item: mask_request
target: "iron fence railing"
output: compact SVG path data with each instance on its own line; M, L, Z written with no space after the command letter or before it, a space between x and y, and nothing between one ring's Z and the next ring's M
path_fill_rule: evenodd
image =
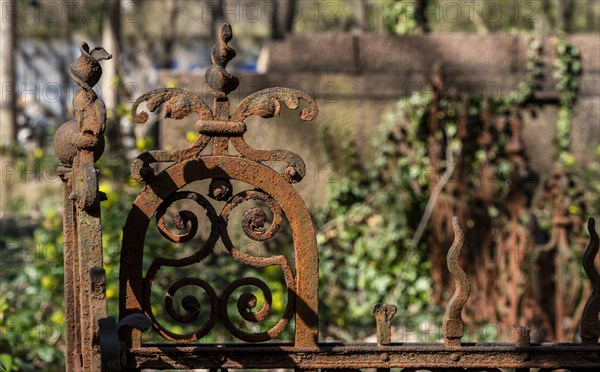
M103 153L106 112L103 102L92 89L101 77L100 60L112 58L103 48L91 49L83 42L80 56L70 67L70 75L81 88L73 100L76 119L63 125L55 136L55 149L61 164L58 171L64 181L65 289L67 367L68 371L209 368L270 368L319 369L404 368L411 371L465 368L483 370L543 368L548 369L600 368L600 320L600 275L593 264L600 246L592 218L588 223L591 239L584 256L584 267L594 290L584 310L580 332L583 343L553 344L532 344L528 327L515 325L516 343L473 344L461 342L464 326L462 311L471 291L470 279L458 263L464 237L457 218L452 221L455 237L447 257L447 266L456 283L455 293L448 303L443 321L444 344L394 343L391 336L391 322L398 309L391 304L376 304L373 308L377 338L377 343L323 343L318 341L318 254L314 228L308 209L292 185L306 175L305 163L297 154L284 150L259 150L245 142L246 118L256 115L265 118L279 116L281 101L291 109L297 109L302 98L309 107L301 110L300 119L310 121L316 117L318 110L315 100L302 91L284 88L265 89L243 99L231 114L227 95L238 87L238 80L224 69L236 53L228 44L232 36L231 26L225 24L212 51L213 64L206 73L206 82L214 99L212 108L199 97L186 90L171 88L154 90L140 97L132 107L133 121L144 124L149 113L137 111L143 101L150 112L164 104L165 117L180 119L192 114L199 115L195 127L199 135L193 143L183 149L144 152L132 162L131 176L145 185L133 203L124 227L120 263L120 321L107 316L105 292L106 280L102 263L102 239L100 203L106 196L98 190L98 172L93 164ZM155 315L156 303L152 302L152 287L161 269L186 267L198 263L212 254L217 241L222 241L233 260L253 268L273 267L281 272L287 297L280 319L259 331L241 327L230 312L250 324L264 322L272 311L273 297L269 284L257 277L242 277L217 290L200 274L171 283L164 297L164 310L176 323L197 326L193 332L179 333L162 324ZM193 254L177 259L157 256L144 271L143 259L146 232L153 216L160 234L173 243L184 243L194 238L199 230L199 216L185 209L172 214L166 211L182 201L202 209L211 225L206 240ZM293 261L281 255L261 257L242 252L232 241L228 228L236 222L235 213L241 214L241 227L246 237L259 243L271 239L286 219L294 241ZM212 331L218 322L237 339L247 342L240 344L194 344ZM202 291L208 300L205 304L192 295L183 296L180 306L174 306L176 292L189 287ZM293 324L295 328L291 342L256 343L275 339ZM142 332L151 329L168 342L159 344L144 342ZM245 291L231 305L236 289L251 287L263 295L262 306L253 292ZM268 161L286 164L281 173L268 166ZM235 192L234 186L242 181L251 187ZM154 171L154 163L169 164L161 171ZM222 207L219 212L209 199L219 202ZM269 212L257 207L256 203L266 206ZM238 208L246 202L247 209Z

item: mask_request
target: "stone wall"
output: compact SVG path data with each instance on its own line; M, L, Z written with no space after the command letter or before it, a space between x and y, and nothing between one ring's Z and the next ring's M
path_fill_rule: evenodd
M447 88L487 95L507 94L525 77L529 37L502 35L485 36L461 34L401 37L397 36L334 34L302 35L265 45L259 61L261 73L236 73L242 84L230 96L233 105L248 94L265 87L284 86L305 90L317 99L321 111L315 121L306 123L299 120L297 111L282 110L282 117L266 120L249 118L247 140L253 146L265 148L284 148L297 152L307 163L307 177L296 187L311 207L322 205L327 199L329 184L344 177L339 151L328 145L332 142L345 146L353 139L359 144L356 156L363 156L370 151L370 139L382 117L399 98L426 87L426 82L436 66L441 66ZM571 36L571 41L581 50L583 73L580 79L581 89L571 133L573 151L581 162L590 162L600 142L600 34ZM524 138L529 159L542 175L551 169L554 127L557 117L557 95L552 77L554 48L551 38L542 40L545 78L539 104L525 113ZM174 85L204 94L208 103L212 99L206 92L203 74L180 74L164 72L160 76L161 86ZM161 148L184 146L185 132L193 129L192 119L184 122L166 120L162 123Z

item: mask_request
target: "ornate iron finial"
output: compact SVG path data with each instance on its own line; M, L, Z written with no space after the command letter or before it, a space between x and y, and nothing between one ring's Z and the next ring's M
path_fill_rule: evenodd
M92 89L102 76L102 71L99 61L111 59L111 55L102 47L96 47L90 51L87 42L82 42L80 47L81 55L69 66L69 75L82 89L74 96L73 103L76 119L67 122L57 129L54 139L54 147L55 153L63 166L71 166L79 149L91 149L94 153L94 160L98 160L104 149L104 139L103 134L105 127L106 110L103 103ZM88 114L95 113L95 115Z
M102 69L99 61L112 59L112 55L107 52L103 47L96 47L90 51L88 44L86 42L82 42L80 47L81 55L70 65L69 74L72 79L88 93L92 93L93 92L92 88L99 80L102 74Z
M269 150L255 149L248 145L242 137L247 129L244 120L249 117L255 115L265 118L276 117L280 115L282 101L291 109L298 109L300 99L307 101L310 106L301 110L300 119L307 121L313 120L318 115L318 108L314 99L303 91L280 87L263 89L250 95L241 101L230 116L227 94L237 88L239 81L225 70L225 66L235 55L235 51L227 44L232 38L231 25L224 24L221 31L220 38L213 48L212 53L213 64L205 74L206 83L215 98L212 110L199 96L184 89L172 88L158 89L147 93L138 98L132 107L132 118L135 123L145 123L149 117L146 112L137 112L138 106L146 101L148 110L152 112L165 103L165 118L182 119L194 113L199 115L194 128L200 133L197 139L192 145L180 150L170 151L151 151L143 153L134 160L131 167L131 177L140 182L148 183L154 179L154 171L149 165L158 162L174 162L199 155L213 140L213 155L227 156L230 143L241 156L259 162L282 162L287 163L282 175L289 183L301 181L306 172L305 165L302 159L296 154L286 150ZM231 188L226 182L216 181L212 188L211 197L221 201L231 195Z
M211 93L216 97L224 97L237 88L239 84L239 79L225 70L226 65L236 56L236 51L227 44L233 38L232 27L228 24L223 24L218 41L213 45L211 56L212 64L206 72L205 79Z
M583 266L585 271L589 278L592 285L592 293L587 301L583 311L582 318L580 325L580 332L583 344L597 344L600 337L600 321L598 318L600 311L600 274L596 268L595 261L597 255L600 247L600 242L598 234L595 229L595 220L591 217L588 222L588 229L590 236L590 240L583 256Z
M471 292L471 284L469 278L459 263L460 254L464 243L464 235L458 221L458 217L453 217L452 223L455 235L454 241L447 255L447 265L450 272L455 279L456 288L454 293L447 306L443 322L443 331L446 347L460 347L461 343L460 340L463 334L464 323L462 319L462 310Z

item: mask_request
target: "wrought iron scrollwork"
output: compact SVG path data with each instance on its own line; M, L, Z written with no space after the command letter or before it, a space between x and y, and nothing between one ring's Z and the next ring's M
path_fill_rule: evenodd
M281 319L272 327L266 331L255 333L246 332L234 325L229 314L228 308L228 304L234 291L239 288L246 286L252 286L259 289L262 293L264 301L262 307L256 312L251 311L256 307L257 299L255 295L249 292L243 292L237 300L237 309L240 316L245 320L249 322L256 323L264 321L269 315L271 311L272 301L272 296L271 291L266 283L257 278L251 277L247 277L238 279L229 284L224 290L220 300L220 308L219 313L226 328L232 334L243 341L254 342L265 341L273 339L278 336L284 331L294 312L293 299L293 291L288 291L288 296L292 296L288 301L285 311Z
M284 88L272 88L256 92L240 102L230 116L228 95L240 82L224 68L236 53L228 44L232 37L231 26L224 25L212 52L213 65L206 72L206 83L215 98L212 110L198 95L182 89L158 89L142 95L132 106L133 120L138 123L145 123L150 115L145 111L138 111L142 102L146 103L147 111L154 112L164 104L164 116L178 120L197 113L196 129L200 135L194 143L180 150L166 151L159 150L145 152L134 160L131 167L132 178L147 184L136 200L124 229L122 260L126 264L121 274L123 314L143 312L150 318L157 333L171 342L192 342L200 340L220 321L232 335L244 341L257 342L270 340L280 336L296 313L296 345L316 345L317 287L318 269L315 238L308 211L291 184L302 179L307 170L300 156L289 151L256 149L247 144L243 138L246 128L244 120L253 115L269 118L280 115L281 101L291 109L299 109L300 100L308 101L309 107L301 109L300 120L313 120L319 111L314 99L302 91ZM180 268L196 264L211 255L218 240L222 241L226 249L234 260L255 269L276 266L281 270L287 294L287 303L273 326L265 330L264 321L272 318L272 289L261 279L254 277L239 278L219 289L213 288L206 278L190 277L178 280L167 289L164 303L167 315L176 322L185 325L203 323L198 329L181 335L166 329L156 318L151 301L151 288L162 267ZM192 255L181 258L158 257L153 260L144 277L140 277L144 235L151 217L155 217L158 230L169 241L178 244L192 241L201 229L210 231L208 238ZM288 221L294 239L296 274L284 255L261 257L244 253L232 242L227 229L231 226L240 226L245 235L253 241L264 242L274 237L282 225L285 217ZM225 203L218 215L210 201L198 192L181 189L204 178L211 181L206 194L213 199ZM211 304L203 305L198 297L186 295L176 307L175 295L185 287L201 288ZM187 200L192 201L206 212L209 225L200 227L199 215L191 210L175 208L175 204ZM261 323L260 331L255 332L240 328L232 319L230 301L236 301L237 315L246 322ZM255 188L235 193L231 180L241 181ZM280 175L264 162L284 162L286 166ZM140 335L134 330L127 341L130 345L140 345ZM232 220L234 210L243 204L248 206L241 214L241 220ZM150 166L154 163L172 163L166 169L158 173ZM229 155L228 144L232 145L240 155ZM209 142L213 142L212 153L205 151ZM259 299L250 289L262 297L262 306L258 309Z
M232 243L227 230L231 213L235 208L248 201L262 201L268 206L273 216L269 228L264 228L268 216L262 209L255 207L247 209L242 216L241 225L244 232L249 238L258 241L265 241L272 238L278 231L283 219L283 213L280 206L270 195L258 190L245 190L231 197L218 216L209 201L198 193L191 191L178 191L165 200L156 210L156 224L161 234L171 242L182 243L190 241L198 233L199 224L197 215L188 209L179 210L173 214L173 223L175 228L184 232L179 234L169 230L165 221L167 210L177 202L185 200L191 200L204 209L210 223L210 236L202 247L192 255L179 259L160 257L153 260L145 279L146 295L145 302L155 330L163 337L174 342L195 342L208 334L218 320L222 321L228 331L241 340L254 342L271 340L281 334L294 314L295 284L294 277L286 258L280 255L272 257L255 257L239 251ZM184 287L191 286L201 288L208 297L210 304L210 312L200 328L190 333L180 334L169 331L156 319L150 303L150 291L156 276L162 267L184 267L201 261L211 254L218 237L222 239L227 249L235 260L256 268L278 265L282 270L287 290L287 304L280 321L268 330L256 333L246 332L235 325L229 314L228 305L235 290L247 286L252 286L262 291L264 302L262 308L257 312L252 312L257 302L257 297L246 291L237 299L237 308L241 317L247 321L257 323L264 321L270 313L272 298L271 290L261 279L249 277L235 280L225 287L220 297L208 282L199 278L185 278L173 283L166 292L165 299L166 312L175 321L182 324L189 324L199 319L201 304L197 297L186 295L181 301L182 314L176 310L173 302L177 292Z
M198 231L198 218L194 213L188 210L183 210L176 212L173 216L173 222L175 227L180 231L188 229L183 234L177 234L172 232L166 227L165 216L168 207L177 201L184 200L191 200L205 209L207 216L212 224L218 221L215 209L209 201L200 194L192 191L182 191L175 194L166 200L159 208L156 213L156 224L161 234L170 241L176 243L183 243L193 239Z
M268 216L262 209L255 207L246 210L243 214L241 225L244 232L250 239L257 241L264 241L273 237L279 229L282 221L283 214L281 208L273 198L267 194L263 192L255 190L248 190L239 193L232 197L222 210L221 217L228 223L229 217L233 209L243 203L250 200L260 200L264 202L268 205L273 216L273 220L268 229L263 229Z
M310 109L301 109L300 118L305 121L311 121L318 115L318 108L314 99L304 92L296 89L286 88L268 88L254 93L247 97L238 104L232 116L232 120L237 121L243 121L244 119L253 115L257 115L266 118L276 117L280 116L281 105L280 101L285 103L287 107L294 110L299 107L299 99L302 98L310 104Z
M55 149L61 164L58 170L64 183L65 265L65 329L67 370L109 371L198 367L213 370L231 368L285 368L301 370L332 369L354 371L360 368L374 368L383 371L399 367L407 371L460 369L497 371L499 367L518 370L598 369L600 348L600 274L595 265L600 245L593 218L588 221L590 240L583 256L583 265L594 289L583 310L580 331L583 343L537 344L531 342L531 328L515 323L516 343L484 345L461 342L464 324L461 313L472 289L469 278L459 263L464 237L457 219L453 218L454 240L447 257L448 268L456 283L456 290L447 307L443 325L444 344L409 344L392 342L392 320L397 310L393 304L375 304L373 311L377 325L377 344L356 344L318 343L318 253L310 214L292 184L304 177L305 167L300 156L284 150L261 150L252 148L243 139L246 118L255 115L267 118L279 115L281 102L296 110L302 98L311 106L301 111L300 119L313 120L318 111L315 101L303 92L281 88L260 91L243 100L230 117L228 95L240 82L224 69L236 53L228 44L232 37L231 26L225 25L212 55L213 65L206 74L206 81L215 97L212 109L197 96L182 89L160 89L142 96L133 107L135 122L146 122L148 112L136 113L143 100L152 113L164 104L165 116L179 119L198 113L198 139L188 147L173 151L150 151L142 154L132 163L132 176L145 184L133 204L124 227L120 266L120 322L106 315L106 279L102 264L102 235L99 203L104 195L98 190L98 173L93 164L105 149L102 142L106 116L103 102L92 89L102 75L99 60L111 58L103 48L91 49L83 42L80 57L70 66L70 75L81 88L73 100L76 118L60 127L56 134ZM271 267L281 271L287 296L286 308L275 311L275 290L265 279L244 275L217 286L199 271L165 283L164 310L161 314L193 331L175 332L158 321L155 310L161 304L152 302L152 287L161 269L169 267L177 269L197 264L212 255L220 239L231 259L254 270ZM293 269L285 255L262 256L245 253L231 240L229 228L239 225L247 238L256 242L264 242L274 238L280 229L290 227L294 244ZM146 233L153 219L163 237L175 245L199 243L202 229L209 234L194 251L181 258L154 257L146 271L144 264ZM261 342L279 338L295 316L294 344L261 345L189 345L208 335L219 322L236 338L250 342ZM167 340L178 344L142 344L141 332L152 329ZM281 175L265 163L277 160L288 164ZM171 163L157 173L150 165L154 163ZM210 182L207 190L195 191L202 182ZM230 143L240 155L228 154ZM203 151L213 141L212 154ZM233 191L243 183L251 188ZM519 151L518 143L514 142L510 151ZM220 202L220 213L210 199ZM266 325L267 320L278 318L274 325ZM566 224L566 220L558 218L555 223Z

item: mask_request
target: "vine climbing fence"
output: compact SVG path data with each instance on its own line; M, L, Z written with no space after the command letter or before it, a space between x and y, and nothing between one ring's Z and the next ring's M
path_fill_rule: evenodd
M582 262L593 289L582 312L580 330L582 343L532 344L528 326L515 323L516 343L475 344L462 342L464 325L463 310L471 297L472 273L480 268L462 268L460 259L465 237L460 222L464 215L451 219L452 239L444 265L457 285L443 319L443 343L413 344L393 342L391 320L399 310L394 304L374 304L373 311L377 343L328 343L319 341L318 310L319 263L315 230L308 210L293 185L303 179L307 170L301 157L287 150L258 150L243 140L248 116L268 118L280 115L281 102L295 111L303 100L309 105L300 111L300 120L310 121L319 114L316 100L300 90L275 87L256 92L242 100L231 112L228 95L238 87L238 79L225 70L235 52L228 44L232 37L231 27L225 24L212 51L212 64L206 74L206 83L214 99L212 108L199 97L186 90L171 88L154 90L140 97L131 108L134 122L145 123L150 115L139 109L143 102L152 113L162 106L167 118L179 119L196 114L195 128L199 135L193 143L183 149L145 151L131 163L131 177L144 185L134 201L124 224L120 262L119 322L106 312L106 276L103 268L100 202L107 197L98 190L98 172L94 165L104 150L105 105L92 89L101 77L100 60L112 58L103 48L91 49L83 42L80 56L70 67L70 75L81 88L73 100L76 119L64 124L55 135L55 150L61 164L58 170L64 182L65 286L67 371L210 368L291 368L300 370L331 369L355 370L365 368L418 370L519 368L575 369L600 368L598 339L600 335L600 275L593 264L600 246L592 218L588 224L591 238ZM203 270L186 271L186 276L165 284L165 270L182 271L212 256L217 242L222 242L231 261L257 271L268 270L278 273L284 296L274 296L272 282L258 275L240 277L217 289ZM293 255L256 256L242 251L230 232L239 226L247 238L261 243L273 238L281 228L289 228L293 240ZM198 242L192 254L153 258L147 247L146 237L152 218L163 237L173 243ZM199 343L219 326L243 343L225 344ZM167 285L160 302L156 300L156 286ZM513 134L518 132L518 119L510 118ZM269 165L276 162L284 165L280 173ZM517 162L520 148L514 145L511 151ZM207 239L196 239L202 228ZM290 328L292 337L284 338ZM191 206L203 212L193 213Z

